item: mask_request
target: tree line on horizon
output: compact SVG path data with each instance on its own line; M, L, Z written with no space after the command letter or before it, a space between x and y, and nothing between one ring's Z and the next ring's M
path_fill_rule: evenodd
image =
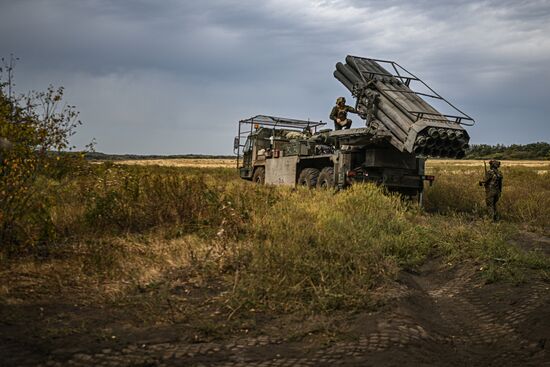
M465 159L488 159L511 160L550 160L550 144L545 142L536 142L538 143L505 145L501 144L494 145L480 144L474 144L467 150Z
M84 154L87 160L132 160L155 159L231 159L236 157L233 155L217 155L195 154L166 155L155 155L127 154L112 154L97 152L88 152Z
M512 160L550 160L550 144L545 142L536 142L538 143L505 145L501 144L492 145L484 144L474 144L466 151L466 155L464 159L489 159ZM109 154L98 152L87 152L85 155L88 160L132 160L155 159L229 159L236 157L233 155L218 155L196 154L166 155L150 155L128 154Z

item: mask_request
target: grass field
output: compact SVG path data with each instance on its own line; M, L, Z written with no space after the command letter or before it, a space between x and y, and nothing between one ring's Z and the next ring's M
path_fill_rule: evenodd
M179 331L187 338L223 338L256 328L250 322L252 314L270 318L297 315L324 315L316 325L326 337L339 330L330 314L342 312L372 312L382 309L401 293L403 272L418 273L435 262L456 269L475 268L481 284L518 284L537 281L549 284L550 262L547 243L550 232L550 179L548 162L503 162L504 190L500 206L502 221L494 223L486 218L482 189L476 184L483 174L483 162L430 160L428 170L437 177L434 186L426 188L425 211L371 185L358 185L342 192L261 186L241 180L231 160L199 160L106 162L94 165L91 173L57 182L53 180L42 183L55 193L56 199L52 217L55 240L27 250L28 255L16 259L3 251L1 261L0 303L10 310L9 322L19 326L20 338L66 338L91 334L101 339L110 337L108 329L120 321L139 328L163 325L186 325L185 331ZM52 303L52 314L36 318L39 328L21 327L21 320L29 315L28 306ZM56 321L66 302L93 310L100 306L105 314L103 322L81 311L70 311L66 322ZM278 328L292 328L287 319Z
M218 159L203 158L199 159L159 159L137 160L127 160L117 161L117 164L130 165L144 165L146 166L153 165L173 167L202 167L200 168L209 167L236 167L236 160L228 159Z
M52 218L56 239L52 246L34 249L57 257L60 252L67 271L80 273L82 279L94 280L99 277L118 283L110 291L127 288L121 284L139 284L153 281L167 269L185 267L200 277L232 282L233 292L224 295L223 303L232 310L239 309L245 304L279 310L330 309L344 307L356 307L373 302L368 296L370 290L395 277L401 269L418 267L430 257L443 256L464 261L471 259L485 263L487 280L519 278L523 267L538 268L541 276L548 277L548 262L509 246L508 242L522 229L547 234L550 227L550 178L542 173L550 167L547 162L503 162L505 180L503 196L499 204L502 221L496 225L487 220L483 200L483 190L476 184L483 174L482 162L464 161L428 161L428 171L437 176L434 185L426 188L424 212L395 197L384 195L378 188L368 185L356 187L337 194L324 191L256 186L239 178L231 160L199 160L133 161L129 164L96 164L94 173L60 183L48 182L58 195ZM502 266L491 262L492 257L504 258L508 261ZM59 268L47 266L48 271L57 272ZM9 286L4 286L4 293L9 292ZM45 263L34 264L40 269Z
M154 165L180 167L236 167L236 160L230 159L161 159L117 161L117 164ZM427 161L428 167L436 167L450 165L454 167L477 167L481 170L483 170L483 160L437 160L431 159ZM523 160L521 161L501 161L503 167L515 167L520 166L527 167L540 168L547 171L550 166L550 161L535 161Z

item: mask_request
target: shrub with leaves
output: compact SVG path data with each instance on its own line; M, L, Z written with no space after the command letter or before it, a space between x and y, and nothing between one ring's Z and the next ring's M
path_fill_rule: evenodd
M83 159L78 154L63 154L62 152L70 149L69 140L80 123L75 107L62 103L64 89L51 86L45 91L41 92L32 91L23 95L12 95L12 64L4 63L4 67L0 69L0 137L2 141L0 151L0 243L4 249L8 248L17 250L51 240L54 234L50 214L53 197L48 192L48 180L69 173L65 167ZM7 81L3 80L7 74Z

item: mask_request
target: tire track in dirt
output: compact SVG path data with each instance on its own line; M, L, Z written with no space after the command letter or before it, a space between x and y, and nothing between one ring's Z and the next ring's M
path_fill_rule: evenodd
M458 366L468 365L507 366L550 366L549 354L544 348L546 339L534 340L520 330L530 317L539 313L544 317L550 317L550 299L549 284L541 282L523 285L517 289L510 286L498 288L484 285L474 269L461 269L453 274L442 275L446 271L431 264L420 275L404 274L403 281L407 288L391 309L373 316L364 316L364 320L374 318L374 327L367 327L360 320L355 327L356 338L351 341L340 341L324 347L315 347L303 341L291 341L263 336L229 342L188 344L175 342L154 344L130 345L118 350L106 349L94 354L77 354L63 358L53 356L44 366L209 366L322 366L345 365L378 366L403 364L408 365L435 365Z
M434 300L434 308L452 331L450 335L445 336L440 341L450 343L461 349L470 351L464 358L465 362L473 358L480 359L485 359L487 364L496 366L521 364L526 365L541 365L545 356L545 351L537 350L538 344L529 340L519 333L516 328L522 322L534 311L548 301L548 285L543 283L535 283L529 286L529 296L514 305L511 309L496 314L495 309L502 301L489 303L480 295L484 291L481 285L472 280L472 275L460 277L442 286L435 286L426 278L418 278L418 285ZM533 358L536 353L538 357Z

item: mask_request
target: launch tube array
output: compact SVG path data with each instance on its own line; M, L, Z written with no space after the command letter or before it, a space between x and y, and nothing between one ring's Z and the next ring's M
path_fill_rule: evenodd
M365 112L371 95L376 95L376 101L370 101L377 106L373 112L375 120L389 130L394 138L390 142L399 150L426 156L454 158L463 158L469 142L469 136L465 129L458 123L449 119L437 110L411 89L400 75L394 75L384 68L377 62L371 59L347 56L346 63L337 62L334 77L342 83L354 96L357 100L357 107L360 112ZM369 89L375 93L364 93Z

